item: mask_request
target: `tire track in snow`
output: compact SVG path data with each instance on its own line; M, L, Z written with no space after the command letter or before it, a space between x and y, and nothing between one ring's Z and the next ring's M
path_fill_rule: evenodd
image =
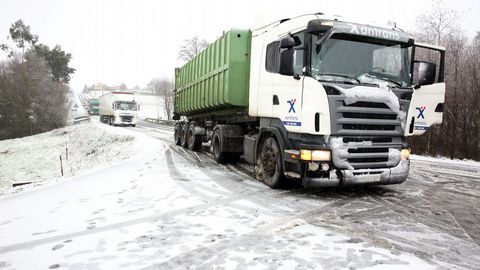
M49 243L71 239L77 237L85 236L107 231L113 230L142 223L151 222L155 222L191 212L203 210L216 206L223 205L242 199L242 195L234 195L226 198L210 201L200 205L179 209L170 211L165 213L157 214L115 223L98 227L88 230L84 230L68 233L43 238L35 240L18 243L4 246L0 246L0 254L3 254L14 251L28 248L32 248L39 245L49 244Z

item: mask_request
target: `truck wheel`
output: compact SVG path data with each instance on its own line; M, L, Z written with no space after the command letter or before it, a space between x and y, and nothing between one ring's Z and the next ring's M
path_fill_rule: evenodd
M255 172L257 180L262 181L268 186L272 188L277 188L281 186L284 181L282 160L280 148L276 140L272 137L267 137L264 141L261 146L259 156L257 160L257 164Z
M180 130L181 132L180 131L181 146L185 148L188 148L187 134L188 130L188 126L189 126L187 122L185 122L182 126Z
M181 130L183 126L183 122L179 122L175 125L174 134L174 140L176 145L181 145Z
M200 135L195 135L195 128L197 124L197 123L193 121L189 125L187 133L187 137L188 149L192 151L196 151L200 149L202 144L202 139Z
M216 129L213 134L212 139L212 145L214 158L218 163L223 164L227 162L229 157L228 153L224 152L221 151L222 138L220 129Z

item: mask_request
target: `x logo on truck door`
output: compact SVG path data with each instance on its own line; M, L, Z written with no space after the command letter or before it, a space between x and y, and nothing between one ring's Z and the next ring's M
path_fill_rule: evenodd
M293 111L293 113L296 113L294 106L296 102L296 99L293 99L289 100L286 102L290 104L290 108L288 112L289 113Z
M425 119L424 112L426 108L425 106L420 106L422 107L416 107L416 111L417 109L419 113L417 117L418 118L420 118Z

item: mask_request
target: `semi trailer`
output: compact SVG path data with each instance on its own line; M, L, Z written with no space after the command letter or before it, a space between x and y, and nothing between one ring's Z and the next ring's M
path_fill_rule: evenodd
M413 36L395 27L382 27L348 22L318 13L278 21L252 30L231 29L193 59L175 70L174 117L177 121L174 131L175 143L191 150L199 150L203 143L210 143L214 158L218 163L237 162L242 155L245 161L254 165L256 178L272 188L280 187L286 178L300 180L305 187L341 186L363 184L398 184L408 179L410 149L405 137L421 135L432 125L442 123L445 88L444 79L445 48L415 42ZM419 60L424 55L437 57Z
M128 92L110 92L103 95L99 97L99 108L100 120L101 122L116 126L119 125L129 125L135 127L137 122L137 114L138 106L135 100L135 94Z

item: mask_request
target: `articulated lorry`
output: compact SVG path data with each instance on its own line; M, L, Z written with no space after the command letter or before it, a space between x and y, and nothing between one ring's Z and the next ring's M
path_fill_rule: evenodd
M137 114L138 106L135 100L135 96L133 93L125 92L110 92L103 95L99 97L99 107L100 121L103 123L107 123L111 125L130 125L135 127L137 122Z
M272 188L279 187L286 178L297 179L306 187L340 186L360 184L396 184L404 182L408 177L410 149L405 137L423 134L430 126L442 122L444 95L444 68L445 48L414 42L413 36L396 28L378 27L347 22L319 13L281 20L253 30L231 29L184 66L175 70L174 120L179 120L175 126L174 138L175 143L191 150L201 149L202 143L210 142L214 158L218 163L235 162L242 156L247 162L255 165L256 178ZM426 55L437 57L426 61L417 59Z

